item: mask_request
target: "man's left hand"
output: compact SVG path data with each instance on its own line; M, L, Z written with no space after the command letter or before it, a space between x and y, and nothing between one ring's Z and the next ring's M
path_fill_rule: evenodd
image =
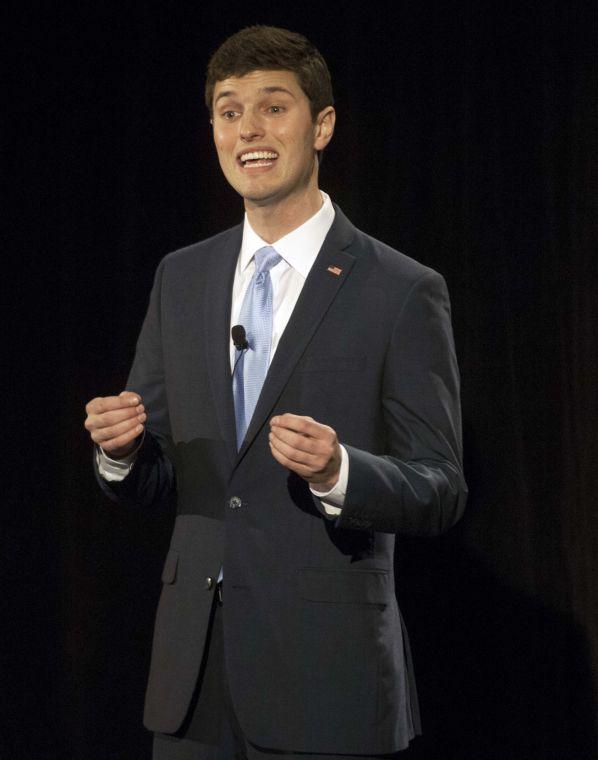
M318 423L310 417L287 413L272 418L270 425L269 443L274 458L282 465L305 479L317 491L329 491L337 484L341 465L341 450L336 433L331 427Z

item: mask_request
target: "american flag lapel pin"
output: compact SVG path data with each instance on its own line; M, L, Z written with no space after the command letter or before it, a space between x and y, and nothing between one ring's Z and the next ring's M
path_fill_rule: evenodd
M342 273L342 269L337 266L331 265L327 267L327 271L330 272L335 275L338 276Z

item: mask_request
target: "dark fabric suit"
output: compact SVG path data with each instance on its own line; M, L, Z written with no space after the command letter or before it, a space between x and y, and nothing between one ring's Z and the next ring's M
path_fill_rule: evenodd
M455 523L464 508L466 489L462 475L458 373L451 332L448 295L442 276L356 230L337 207L335 220L309 276L275 354L243 446L237 453L229 357L231 289L243 231L241 226L167 256L159 266L127 388L139 392L148 411L148 431L133 472L120 484L101 484L111 497L149 507L176 499L178 516L164 569L145 712L145 725L153 731L175 732L184 720L197 678L212 595L205 578L216 578L223 564L225 576L224 635L228 679L236 713L247 738L261 747L325 753L389 753L402 748L419 729L417 703L394 587L393 565L394 533L437 535ZM306 483L273 460L268 447L268 419L283 411L308 416L333 427L349 453L350 471L346 500L340 518L328 521L322 514Z

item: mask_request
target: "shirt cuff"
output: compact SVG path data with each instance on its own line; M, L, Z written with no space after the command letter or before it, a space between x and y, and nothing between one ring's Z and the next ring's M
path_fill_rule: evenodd
M349 461L348 454L344 446L341 445L341 463L338 480L335 486L331 489L325 492L318 491L311 487L310 488L313 495L320 499L325 515L332 517L336 517L341 513L346 495L349 472Z
M98 444L96 447L96 461L99 473L103 479L109 482L120 482L128 476L132 469L137 458L137 453L143 442L145 435L145 430L143 436L135 451L130 454L117 460L109 457Z

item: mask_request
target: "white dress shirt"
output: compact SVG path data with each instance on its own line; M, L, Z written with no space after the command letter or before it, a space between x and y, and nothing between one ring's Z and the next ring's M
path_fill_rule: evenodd
M245 215L241 248L237 263L233 285L230 327L238 323L238 318L247 288L255 270L254 254L265 246L271 245L282 257L281 261L270 270L273 293L273 326L270 362L275 353L279 342L294 309L306 279L334 220L335 213L329 196L322 192L323 204L318 212L301 225L274 243L267 243L254 231ZM312 493L321 500L325 514L332 517L340 513L346 493L349 465L346 449L341 445L341 468L338 482L332 490L323 493L312 488ZM99 447L97 456L99 472L107 481L121 481L130 471L135 461L135 453L119 460L110 459ZM238 354L231 340L230 358L232 371Z

